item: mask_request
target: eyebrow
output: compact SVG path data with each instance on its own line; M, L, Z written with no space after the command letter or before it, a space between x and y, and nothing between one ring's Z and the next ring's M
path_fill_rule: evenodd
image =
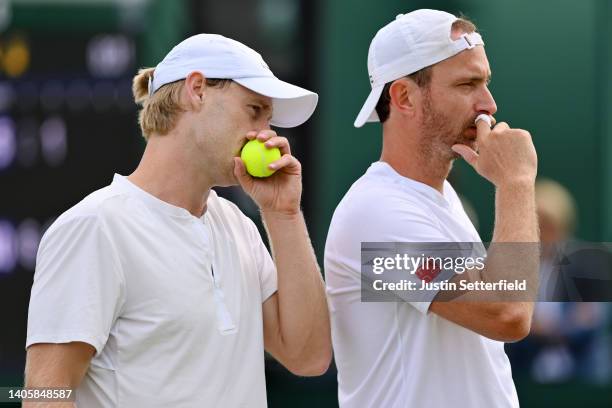
M468 75L460 77L457 81L457 82L468 81L483 81L483 80L488 83L490 83L492 79L492 74L488 74L487 76L475 75Z

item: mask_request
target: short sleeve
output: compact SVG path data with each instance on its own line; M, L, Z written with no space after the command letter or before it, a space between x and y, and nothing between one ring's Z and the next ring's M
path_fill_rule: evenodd
M401 243L408 242L415 243L444 242L449 240L425 211L404 198L401 194L386 190L372 189L355 193L348 202L343 203L341 208L335 212L326 244L325 265L326 274L334 273L343 276L351 275L364 289L371 284L370 277L362 275L362 243ZM395 297L411 305L422 313L426 313L437 292L432 290L412 292L408 298L405 291L392 291ZM434 278L435 282L449 279L453 274L449 271L442 271ZM406 274L405 278L420 286L420 279L416 274L412 275ZM378 197L385 197L379 201Z
M277 270L272 258L268 250L262 240L258 230L253 222L249 218L249 224L251 243L253 247L253 254L259 277L262 303L266 301L269 297L277 291Z
M389 218L393 222L378 223L379 227L372 227L375 242L416 243L415 248L425 243L440 243L448 241L448 239L427 213L422 209L409 205L404 201L390 199L384 206ZM408 291L398 290L393 293L400 299L405 301L422 313L426 313L438 292L437 290L430 290ZM412 281L418 288L424 278L420 273L409 274L401 272L397 274L405 281ZM430 280L435 283L447 280L455 275L451 270L442 270ZM423 252L419 250L411 255L417 257Z
M62 343L79 341L91 344L99 354L106 343L112 326L117 318L124 300L124 283L118 257L111 241L96 216L74 218L51 226L43 238L37 254L37 260L29 307L26 348L35 343Z

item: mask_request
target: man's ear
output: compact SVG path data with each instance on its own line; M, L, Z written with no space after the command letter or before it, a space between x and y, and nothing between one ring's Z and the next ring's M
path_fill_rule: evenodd
M186 104L196 111L200 109L204 100L206 88L206 79L202 73L194 71L187 76L185 80L184 93L186 100Z
M420 103L420 98L421 94L419 86L415 82L408 78L402 78L394 81L389 88L390 102L390 115L395 110L397 114L404 116L413 117L419 112L417 108Z

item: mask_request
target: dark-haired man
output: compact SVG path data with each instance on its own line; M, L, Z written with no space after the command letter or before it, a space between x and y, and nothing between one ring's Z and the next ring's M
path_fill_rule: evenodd
M499 122L492 130L485 120L475 121L481 114L490 119L498 109L488 87L491 74L482 39L471 22L441 11L419 10L403 15L379 30L369 46L368 65L372 90L355 122L357 128L368 122L382 122L383 147L381 156L349 190L335 211L326 244L325 257L326 282L331 315L335 359L338 369L340 407L447 407L453 405L465 407L518 407L518 399L503 341L517 341L529 332L533 302L444 302L435 291L419 301L401 302L361 302L361 242L480 242L480 237L467 216L453 188L446 180L454 160L461 156L496 187L496 225L493 242L537 242L538 236L534 204L534 186L537 158L529 133ZM487 263L483 280L508 276L512 272ZM529 273L535 274L538 269L529 265ZM417 274L415 279L427 280Z

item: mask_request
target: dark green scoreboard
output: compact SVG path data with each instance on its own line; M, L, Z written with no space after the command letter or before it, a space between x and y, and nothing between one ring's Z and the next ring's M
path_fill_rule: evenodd
M0 336L0 384L7 384L23 372L27 310L34 269L36 253L41 236L55 218L91 192L110 183L114 172L127 173L137 165L143 145L137 123L137 110L131 95L131 80L137 68L137 42L142 39L136 19L130 22L123 11L111 4L92 6L42 6L18 2L12 5L0 36L0 310L4 318Z

